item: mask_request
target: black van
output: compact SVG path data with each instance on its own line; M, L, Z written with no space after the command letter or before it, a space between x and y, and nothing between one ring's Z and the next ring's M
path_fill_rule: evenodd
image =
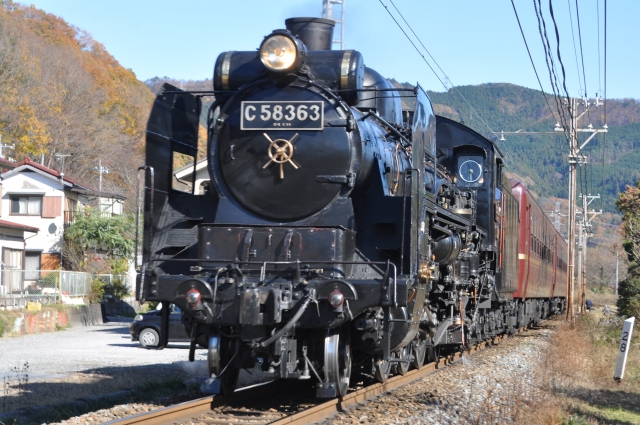
M160 315L162 306L158 309L145 313L136 315L133 322L130 325L130 332L132 341L139 341L141 346L147 348L152 348L157 347L159 343L160 327L161 319ZM189 342L190 340L181 321L181 309L175 305L171 305L171 311L169 325L169 342Z

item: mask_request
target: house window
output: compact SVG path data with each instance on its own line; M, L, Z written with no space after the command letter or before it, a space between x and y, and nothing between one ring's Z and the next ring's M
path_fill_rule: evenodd
M41 215L42 211L42 196L11 196L11 215Z
M41 256L40 252L31 252L27 251L25 254L25 263L24 267L25 271L25 280L36 280L40 278L41 260Z

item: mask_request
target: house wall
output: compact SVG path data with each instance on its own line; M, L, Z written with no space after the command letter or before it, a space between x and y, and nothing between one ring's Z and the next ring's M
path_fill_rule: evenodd
M15 229L7 228L0 228L0 254L3 248L7 248L19 250L24 250L24 230ZM34 233L28 233L28 235L32 235ZM0 257L0 262L2 259Z
M196 167L196 178L195 180L196 194L201 194L201 187L202 183L210 181L210 177L208 171L207 165L207 161L200 161ZM193 176L193 166L186 168L175 174L179 181L190 187ZM175 185L175 179L174 182Z
M27 171L5 178L2 182L2 194L0 216L5 220L38 228L41 230L34 236L26 236L26 250L40 251L44 254L55 254L53 257L58 257L62 249L62 240L64 228L65 192L62 184L58 179L35 172ZM48 197L52 197L50 202L60 203L54 208L57 216L49 218L33 215L11 215L11 195L34 195ZM42 259L47 260L47 264L52 264L52 257L43 255ZM45 212L45 204L43 200L43 212Z

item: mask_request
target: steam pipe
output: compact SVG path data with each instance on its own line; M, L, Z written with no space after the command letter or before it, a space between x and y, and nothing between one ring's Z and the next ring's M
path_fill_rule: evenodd
M266 340L262 341L260 345L263 347L267 347L278 339L284 334L291 329L294 325L300 318L305 311L311 299L308 295L305 300L296 313L282 329L272 336Z

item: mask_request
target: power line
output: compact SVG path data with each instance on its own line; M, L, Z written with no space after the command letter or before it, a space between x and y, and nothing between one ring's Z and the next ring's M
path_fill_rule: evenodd
M545 92L542 85L536 68L524 33L521 24L514 2L514 0L511 0L512 6L522 35L532 66L546 103L554 119L556 118L554 113L551 107ZM560 120L558 118L557 122Z
M577 53L575 39L575 33L573 25L573 19L571 5L570 0L567 0L568 7L569 9L569 13L571 28L573 45L574 51L574 55L579 82L579 87L581 91L583 86L582 81L578 63Z
M582 71L584 79L585 98L587 96L586 75L584 65L584 59L581 34L581 29L579 11L578 0L575 0L576 10L576 14L578 26L578 32L580 44L581 57L582 65Z
M599 0L597 0L597 26L598 54L598 89L600 93L602 88L601 85L602 81L601 68L600 63L601 65L600 46L600 20L599 15L600 17L599 8Z
M423 59L423 60L429 67L447 91L449 89L424 56L402 27L382 0L379 0L380 4L384 7L387 12L414 48ZM457 88L451 80L437 63L437 62L428 51L425 46L425 49L436 65L442 72L447 80L451 83L452 87L451 88L455 90L478 118L493 135L497 139L499 139L498 135L494 132L479 114ZM424 45L408 23L402 14L395 5L392 0L390 1L398 13L414 35L420 44L424 47Z
M538 27L545 55L545 61L549 72L551 87L553 92L563 129L568 143L570 143L567 125L561 105L562 101L559 97L559 89L557 86L557 78L555 70L555 65L550 51L551 49L549 41L546 32L546 24L542 15L541 4L535 0L533 0L534 7L538 23ZM537 8L540 4L540 10Z
M570 97L566 86L566 75L560 51L560 37L559 32L555 18L552 5L552 1L549 0L549 6L551 17L553 22L556 35L557 49L557 56L561 67L563 79L563 86L567 99ZM586 80L585 82L585 90L586 88ZM583 76L584 74L584 68L583 70Z
M607 0L604 0L604 106L604 125L607 126L607 98L606 94L607 90ZM602 173L602 192L604 196L604 169L605 163L606 141L606 132L603 136L603 150ZM603 200L601 197L601 210L603 205Z

